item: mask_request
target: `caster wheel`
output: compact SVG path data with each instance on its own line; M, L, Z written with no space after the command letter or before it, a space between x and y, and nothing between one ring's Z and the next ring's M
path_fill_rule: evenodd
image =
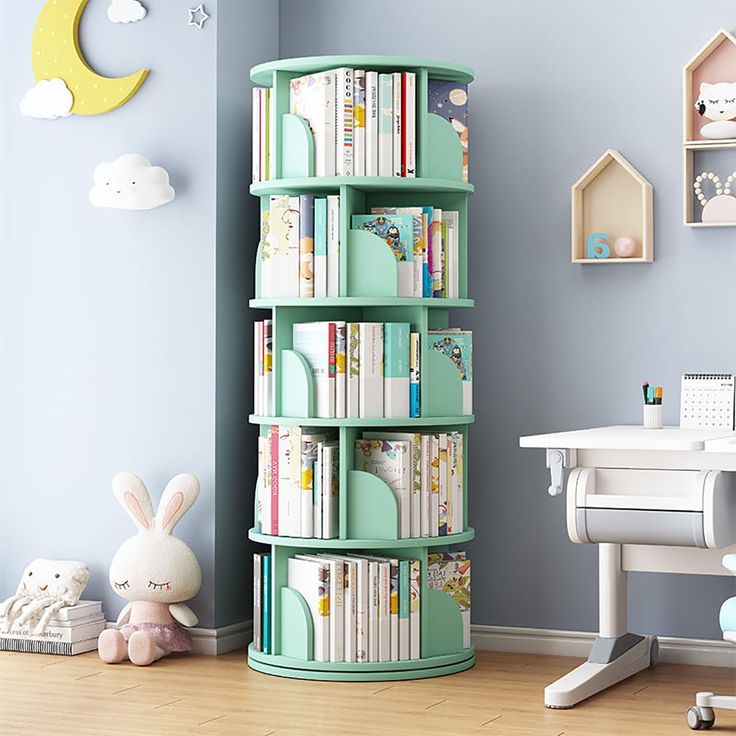
M715 718L712 709L695 706L688 708L686 715L687 725L693 730L706 730L712 728L715 723Z
M658 639L654 638L651 643L650 650L650 665L653 666L657 664L659 655L659 648Z

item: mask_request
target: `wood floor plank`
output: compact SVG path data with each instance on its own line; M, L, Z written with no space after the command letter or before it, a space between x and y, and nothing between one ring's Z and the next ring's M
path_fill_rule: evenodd
M670 736L688 734L683 715L699 689L736 694L736 673L726 669L661 664L622 683L569 711L553 711L543 707L543 687L578 664L578 659L480 651L476 667L461 674L427 680L384 683L331 683L288 680L264 675L248 669L242 652L219 657L172 657L142 669L128 663L112 666L103 665L94 653L71 658L0 653L0 734L4 736L152 736L317 736L517 736ZM736 733L736 713L717 712L717 733Z

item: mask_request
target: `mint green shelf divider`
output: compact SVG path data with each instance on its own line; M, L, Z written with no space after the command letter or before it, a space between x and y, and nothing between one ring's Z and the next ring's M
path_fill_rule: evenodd
M313 659L313 623L311 613L305 601L299 592L291 588L285 586L280 589L281 620L280 625L280 651L282 655L289 657L308 661Z
M262 297L260 290L260 244L255 258L256 288L252 308L272 309L275 401L275 417L251 416L250 421L265 430L266 425L302 425L337 428L340 442L340 537L331 540L278 537L249 530L249 539L270 547L272 558L271 604L274 654L268 655L249 647L248 662L253 669L274 675L305 679L341 681L386 681L433 677L463 671L475 664L474 647L463 648L463 619L455 601L445 592L428 588L427 555L474 539L473 528L445 537L398 539L398 505L391 488L377 477L353 469L353 443L363 428L433 428L462 431L464 438L475 417L462 415L462 381L450 359L428 348L428 330L450 325L449 309L475 306L467 296L467 200L475 187L462 180L462 152L458 136L450 124L420 103L417 108L418 177L314 177L313 140L305 120L289 113L289 85L293 77L343 66L377 70L405 70L417 72L417 100L426 100L430 78L467 83L474 75L469 68L434 60L394 56L329 56L280 60L252 68L251 80L272 89L274 179L252 184L249 192L261 198L261 208L268 208L270 194L339 194L341 203L339 230L342 249L339 297L312 299ZM381 554L419 560L421 567L420 659L401 662L367 663L314 662L314 629L310 611L302 596L288 585L288 559L297 552L378 550ZM421 335L422 417L416 418L314 419L314 379L303 356L293 349L293 325L301 321L338 320L352 321L407 321ZM460 299L432 299L397 297L397 264L388 244L371 233L350 230L351 215L369 212L373 206L416 206L424 204L460 212ZM464 500L467 520L467 489L468 449L465 441Z
M312 177L314 173L314 138L305 120L299 116L292 114L284 114L281 121L282 161L282 174L283 178L304 177Z
M428 588L426 592L426 597L422 597L422 605L426 605L428 609L428 624L422 633L422 657L431 657L445 655L462 650L464 636L462 619L460 609L453 599L444 591Z
M280 378L281 412L283 416L303 419L312 416L314 412L314 389L311 371L306 359L299 352L284 349L280 354Z
M347 496L347 538L352 539L375 539L396 541L398 536L398 511L396 499L392 490L386 483L373 474L351 469L348 473Z
M348 234L347 260L348 274L347 291L351 297L364 297L397 298L398 272L396 257L386 242L372 233L360 230L350 230Z

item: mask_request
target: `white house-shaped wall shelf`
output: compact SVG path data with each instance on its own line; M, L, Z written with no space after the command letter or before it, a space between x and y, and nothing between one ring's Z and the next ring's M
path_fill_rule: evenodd
M726 142L736 140L736 137L728 139L713 139L702 135L700 131L704 124L709 122L708 118L701 116L695 104L699 98L700 87L702 83L736 82L736 37L724 29L720 29L710 40L690 61L684 68L683 100L684 140L685 144L696 144L708 146L717 146Z
M653 261L653 187L618 151L608 149L595 163L572 187L572 263L640 263ZM636 242L635 252L629 257L618 257L614 250L614 243L621 237L633 238ZM602 245L589 251L589 238L593 243L604 237ZM608 257L601 257L602 252L609 251Z
M701 131L704 125L714 124L706 115L701 116L695 104L700 99L700 88L702 83L717 84L722 82L736 83L736 37L722 28L710 40L690 61L684 68L683 85L683 201L684 225L690 227L736 227L736 217L731 215L736 206L726 198L718 198L728 205L715 221L712 217L706 222L702 221L704 209L696 202L694 190L695 177L704 173L700 158L712 156L704 152L736 150L736 138L726 129L727 138L714 138L703 135ZM721 154L714 154L719 157L718 168L713 168L712 158L706 158L706 167L723 182L734 170L731 157ZM706 196L711 197L715 194L708 183Z

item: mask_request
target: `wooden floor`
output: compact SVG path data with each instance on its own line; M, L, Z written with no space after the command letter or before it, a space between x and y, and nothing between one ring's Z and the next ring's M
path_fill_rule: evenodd
M551 711L542 706L542 687L579 663L575 659L480 651L476 667L466 673L435 679L393 683L324 683L287 680L260 674L248 669L242 652L219 657L172 657L145 669L129 665L103 665L95 654L70 657L0 653L0 735L5 736L112 736L117 734L155 736L183 735L292 736L402 736L410 734L447 736L523 734L527 736L653 736L690 733L683 716L697 690L736 693L736 675L732 670L661 664L568 711ZM714 733L736 733L736 713L719 711Z

